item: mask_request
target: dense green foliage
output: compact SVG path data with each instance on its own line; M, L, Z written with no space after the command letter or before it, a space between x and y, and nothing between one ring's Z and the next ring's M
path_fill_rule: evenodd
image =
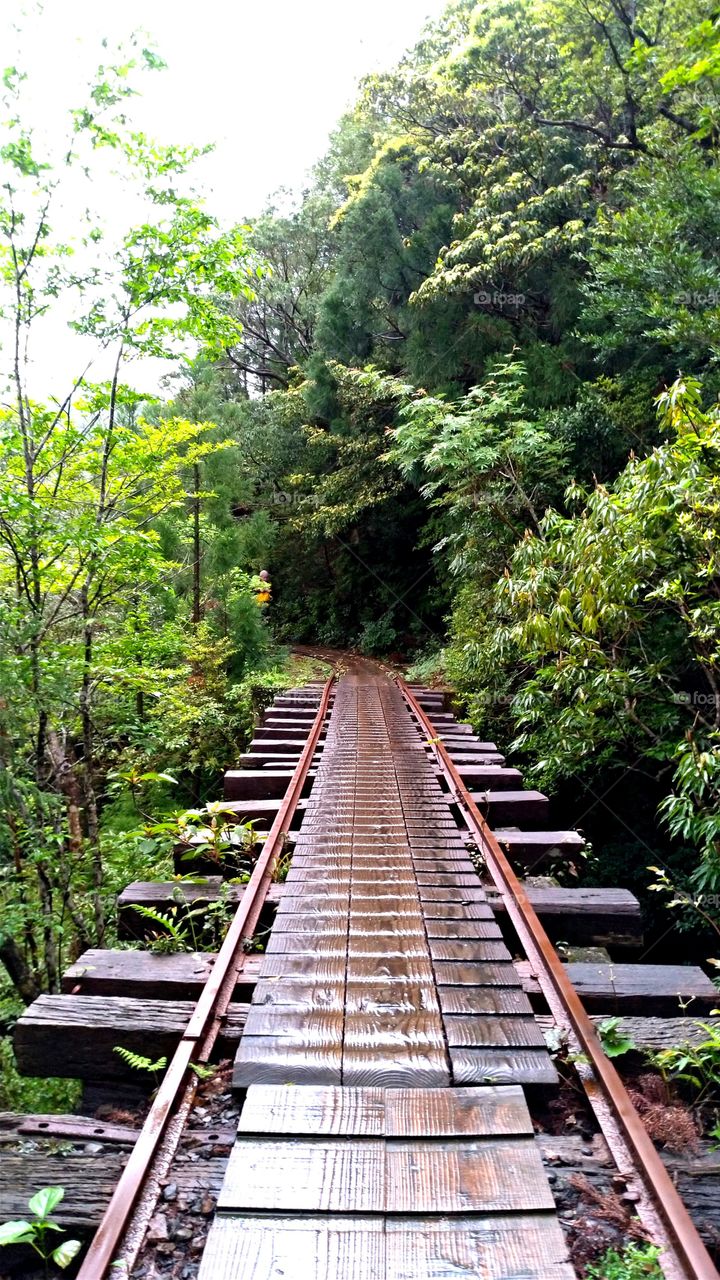
M269 213L255 228L257 249L275 262L281 279L260 280L251 310L276 312L278 295L304 324L302 344L280 321L266 337L263 361L246 333L230 352L234 367L273 370L235 419L258 469L249 519L270 518L279 623L286 635L422 657L418 671L444 673L461 693L483 734L512 742L539 783L554 786L561 798L560 823L579 822L606 851L600 875L641 888L648 884L647 864L664 859L685 900L720 890L718 817L717 434L719 284L717 144L720 28L693 0L569 4L562 0L456 0L394 70L368 78L290 219Z
M255 710L286 677L255 591L267 546L242 535L232 512L244 483L241 453L223 423L204 414L190 357L211 363L243 333L236 307L251 304L264 265L248 244L245 228L223 228L192 193L186 177L197 152L154 143L129 126L128 101L143 73L160 68L155 54L136 46L129 57L101 66L83 104L71 113L60 153L24 128L26 81L14 67L4 71L0 195L0 285L2 296L4 398L0 418L0 957L19 1000L57 989L61 970L83 948L109 938L116 890L134 876L162 872L161 843L143 830L149 818L217 793L218 780L251 729ZM42 386L44 324L55 316L82 339L77 363L48 388ZM183 371L172 403L144 393L136 361L161 358L169 372ZM114 199L135 218L122 228L106 216ZM8 1025L18 1009L2 985L2 1023ZM105 206L93 208L93 174L102 172ZM12 1106L15 1083L7 1070L1 1102ZM86 212L68 232L68 212L87 201Z

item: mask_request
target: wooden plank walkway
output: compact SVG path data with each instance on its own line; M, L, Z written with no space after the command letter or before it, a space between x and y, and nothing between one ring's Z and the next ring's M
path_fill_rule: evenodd
M454 1083L554 1083L557 1077L528 1001L416 727L393 683L376 679L363 683L349 676L339 684L325 746L255 990L235 1066L235 1087L259 1083L444 1086Z
M241 1275L263 1280L285 1275L326 1280L447 1280L448 1276L494 1280L570 1280L574 1277L522 1090L518 1087L458 1089L354 1087L251 1086L197 1280L220 1280Z
M574 1275L536 1144L522 1084L554 1084L557 1077L537 1022L438 780L422 736L394 683L352 675L340 681L322 753L235 1061L234 1086L248 1091L198 1280L245 1275L257 1280L286 1275L322 1280L446 1280L450 1276L487 1279L570 1280Z

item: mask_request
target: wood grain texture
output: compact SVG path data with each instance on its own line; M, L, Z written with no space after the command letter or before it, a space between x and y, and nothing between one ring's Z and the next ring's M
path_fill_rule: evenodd
M248 1090L237 1129L241 1133L298 1135L303 1136L359 1136L372 1137L533 1136L533 1125L521 1087L492 1088L402 1089L374 1087L297 1088L256 1085Z
M597 965L581 963L571 963L563 966L589 1013L666 1015L672 1017L679 1015L686 1002L692 997L692 1007L700 1016L717 1007L717 989L698 966L634 964ZM542 1003L539 986L526 961L518 961L515 967L531 1000L538 1005Z
M343 1011L344 1003L344 982L329 983L281 979L276 976L258 979L254 990L253 1007L264 1006L273 1006L298 1012L308 1012L314 1010Z
M432 940L502 940L501 930L494 920L486 919L466 919L461 916L454 919L430 919L425 922L426 931L432 947Z
M450 1048L450 1056L452 1067L453 1079L456 1084L475 1084L494 1083L499 1085L512 1083L554 1085L558 1083L558 1074L546 1049L494 1049Z
M443 1014L468 1015L476 1016L516 1014L532 1016L532 1006L527 996L520 987L501 987L495 986L480 988L472 986L448 986L438 985L438 997Z
M301 1218L243 1217L216 1217L211 1228L198 1275L198 1280L219 1280L223 1277L247 1276L257 1280L277 1280L281 1277L291 1277L295 1280L376 1280L387 1280L385 1233L382 1218L316 1217L305 1216Z
M192 1002L75 995L42 995L26 1010L16 1024L13 1035L17 1064L21 1074L42 1077L54 1076L85 1079L138 1079L138 1075L114 1051L116 1044L153 1059L172 1054L184 1032L194 1006ZM218 1052L234 1052L249 1006L239 1003L232 1006L218 1044ZM153 1080L148 1076L148 1089L153 1088Z
M527 1016L501 1016L485 1017L454 1015L447 1015L444 1020L445 1036L450 1047L474 1047L479 1048L515 1046L544 1048L546 1044L542 1028L535 1018Z
M288 1084L339 1084L341 1079L342 1059L342 1046L339 1040L334 1046L327 1037L316 1045L304 1040L299 1044L291 1039L284 1039L278 1036L243 1036L236 1054L233 1070L233 1088L241 1089L255 1083Z
M430 979L420 982L400 977L388 982L366 983L364 979L357 982L348 981L345 994L345 1007L347 1016L351 1017L355 1014L392 1017L426 1013L439 1013L439 1005L434 982Z
M426 1140L419 1138L321 1138L311 1141L295 1138L256 1138L239 1136L232 1151L218 1205L221 1211L317 1212L330 1213L454 1213L552 1210L555 1206L539 1153L532 1138Z
M484 962L489 961L511 961L510 953L502 940L484 940L466 939L453 940L430 938L430 952L434 961Z
M497 1216L458 1218L447 1220L386 1218L386 1278L394 1280L447 1280L451 1276L459 1280L562 1280L574 1280L576 1273L568 1258L563 1232L554 1216L527 1213L521 1216L502 1218Z
M357 1088L347 1087L312 1087L294 1088L253 1085L248 1090L238 1123L238 1133L262 1135L272 1134L306 1136L384 1136L386 1131L386 1090L380 1087Z

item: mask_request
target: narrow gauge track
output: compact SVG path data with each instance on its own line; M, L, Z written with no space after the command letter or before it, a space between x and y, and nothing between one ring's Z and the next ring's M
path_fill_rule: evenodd
M520 881L469 791L455 751L444 744L448 718L434 712L435 698L425 694L433 719L407 684L378 679L374 664L357 663L341 683L286 883L266 956L262 957L235 1067L235 1086L248 1091L217 1217L200 1271L201 1280L297 1273L304 1277L438 1280L448 1274L470 1276L570 1277L547 1183L531 1153L532 1129L520 1086L552 1081L553 1071L483 892L465 887L472 877L444 873L463 870L464 839L448 820L453 803L481 854L556 1022L588 1061L577 1070L641 1217L663 1249L666 1280L711 1280L716 1270L648 1137ZM279 807L263 800L263 778L231 772L240 810L277 810L262 853L79 1275L80 1280L130 1273L161 1186L192 1107L196 1083L188 1064L207 1061L235 986L252 965L242 945L255 931L290 821L309 779L331 702L332 681L328 681L298 760L295 754L301 729L268 723L244 764L261 763L268 776L297 760ZM477 1015L467 972L455 988L451 970L464 947L485 958L492 1002ZM404 1200L371 1167L380 1145L399 1182L409 1178ZM318 1149L327 1162L319 1192L298 1196L296 1183L311 1180ZM492 744L480 744L489 775L498 769L514 784ZM344 1185L335 1188L333 1162L347 1165ZM398 983L404 984L406 1010L397 1006ZM498 1139L504 1154L493 1163L492 1144ZM390 977L381 989L372 968ZM488 1060L497 1086L487 1087ZM426 1183L412 1180L424 1167ZM126 1271L110 1270L119 1258Z

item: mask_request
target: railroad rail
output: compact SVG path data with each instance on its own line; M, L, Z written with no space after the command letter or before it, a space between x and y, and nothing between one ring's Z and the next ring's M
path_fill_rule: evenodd
M568 901L584 908L572 920L578 935L631 950L639 944L637 902L619 891L565 891L523 886L509 858L531 865L550 851L571 856L583 842L576 832L547 832L547 799L527 789L492 743L482 743L443 708L441 695L416 690L362 659L352 659L338 684L279 698L258 727L251 748L225 779L226 804L240 817L271 825L248 885L222 888L219 876L171 888L174 902L239 901L218 956L146 956L137 952L89 952L64 975L65 997L41 997L17 1025L16 1046L22 1070L41 1074L49 1030L73 1007L80 1021L101 1004L108 1021L126 1005L169 1009L170 1064L79 1271L79 1280L131 1274L194 1103L197 1081L191 1065L207 1063L216 1044L237 1048L232 1083L244 1103L197 1280L273 1280L281 1274L320 1280L444 1280L449 1274L486 1280L571 1280L575 1276L527 1106L534 1096L552 1094L558 1075L544 1040L541 996L576 1060L575 1068L641 1220L661 1249L665 1280L710 1280L719 1274L601 1044L590 1012L643 1009L644 989L636 974L663 967L618 966L610 994L603 989L602 966L562 963L548 936L568 936ZM677 1010L674 982L710 1010L715 990L699 970L667 968L653 978L652 1008L668 1015ZM120 899L120 931L135 937L134 904L167 902L168 885L132 885ZM249 955L245 948L272 901L276 914L263 955ZM70 1035L68 1073L93 1078L87 1046ZM284 884L272 883L273 866L286 854L291 826L301 818ZM499 921L510 921L526 959L515 962ZM481 877L468 849L470 840L482 859ZM113 1001L117 983L136 999ZM117 1129L117 1140L128 1145L128 1130Z
M604 1052L596 1028L586 1012L540 922L527 893L471 795L445 746L436 736L434 726L404 681L397 681L408 706L428 738L428 743L460 808L467 828L477 842L487 869L504 902L524 950L538 978L556 1024L570 1036L576 1053L587 1060L579 1065L579 1076L618 1166L633 1186L639 1185L638 1212L656 1241L663 1243L662 1266L668 1279L697 1276L697 1280L716 1280L717 1271L638 1114L616 1069Z
M112 1265L123 1261L123 1240L127 1238L127 1252L131 1258L137 1255L142 1227L148 1222L158 1194L157 1182L152 1180L153 1164L160 1153L167 1165L193 1101L198 1077L189 1071L191 1063L207 1064L247 957L244 944L254 934L272 879L273 864L284 849L288 827L301 795L328 711L333 678L327 679L310 732L255 867L210 974L180 1042L170 1062L114 1194L80 1268L77 1280L103 1280Z

